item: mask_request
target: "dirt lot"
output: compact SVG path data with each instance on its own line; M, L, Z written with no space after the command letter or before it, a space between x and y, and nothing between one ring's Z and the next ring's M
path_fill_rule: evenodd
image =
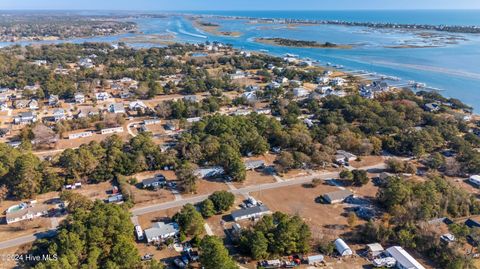
M101 182L103 183L93 184L84 184L83 183L82 188L73 190L73 192L79 193L93 200L94 200L98 199L103 200L109 197L107 191L111 189L114 186L109 182Z
M313 238L318 238L324 234L340 235L348 230L347 225L347 219L345 213L346 206L342 204L330 205L315 202L316 198L325 193L340 190L336 187L327 185L321 185L314 188L310 188L299 185L252 193L251 194L253 197L261 201L269 207L271 211L279 211L290 214L296 214L302 217L305 222L311 227Z
M233 183L236 188L241 188L247 186L256 185L275 182L275 178L271 175L265 174L261 172L257 171L247 171L247 175L245 181L241 182L237 182Z
M375 165L384 161L382 156L362 156L360 161L354 161L350 162L350 165L355 168Z
M224 190L228 190L228 186L221 180L206 180L202 179L197 181L197 189L196 193L192 194L182 194L183 197L189 197L196 196L204 194L209 194L214 192L215 191Z

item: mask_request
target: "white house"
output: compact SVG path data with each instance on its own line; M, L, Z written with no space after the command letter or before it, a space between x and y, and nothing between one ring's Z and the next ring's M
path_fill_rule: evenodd
M293 93L295 97L303 97L308 96L310 92L306 89L302 87L298 87L293 89Z
M85 95L82 93L76 93L74 97L75 101L75 103L76 103L80 104L85 102Z
M340 77L337 77L331 80L331 84L335 86L343 86L346 82L346 80Z
M66 117L65 110L61 108L57 109L54 109L53 114L54 121L59 121L65 119L66 119Z
M148 244L149 243L156 241L160 241L176 236L179 232L179 227L177 223L169 223L167 224L163 222L156 222L152 227L153 228L145 229L145 236L147 240Z
M97 92L95 95L96 100L101 101L106 101L110 99L112 97L106 92Z
M125 109L123 104L121 103L113 103L109 105L109 111L112 112L110 113L121 114L125 113Z
M121 133L124 132L124 128L122 127L117 127L115 128L110 128L102 129L101 132L102 135L107 134L117 133Z
M6 223L9 224L22 221L25 220L31 220L48 214L48 207L44 205L37 205L29 207L6 213Z
M133 101L129 103L129 109L133 111L144 109L148 108L147 107L142 101L136 100L137 101Z
M69 135L69 139L75 139L89 137L93 135L94 134L90 131L85 131L87 132L75 133Z

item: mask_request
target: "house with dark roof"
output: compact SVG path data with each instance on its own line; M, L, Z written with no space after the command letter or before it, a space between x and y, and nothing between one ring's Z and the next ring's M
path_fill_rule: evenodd
M258 205L258 206L240 209L232 212L231 216L234 221L236 221L253 218L255 219L259 218L264 215L269 214L272 212L264 205Z
M155 177L143 180L142 183L142 187L145 188L155 188L153 189L159 188L165 185L166 183L166 178L161 174L156 174Z

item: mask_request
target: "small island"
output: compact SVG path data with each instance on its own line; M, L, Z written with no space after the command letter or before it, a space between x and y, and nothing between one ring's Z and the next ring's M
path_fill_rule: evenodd
M260 43L272 45L288 47L307 48L329 48L344 49L348 49L352 48L352 45L341 45L329 42L321 43L314 41L299 40L280 38L256 38L255 41Z
M215 23L202 21L196 19L192 19L194 26L208 33L220 36L233 37L239 37L243 34L242 33L237 31L220 31L220 25Z

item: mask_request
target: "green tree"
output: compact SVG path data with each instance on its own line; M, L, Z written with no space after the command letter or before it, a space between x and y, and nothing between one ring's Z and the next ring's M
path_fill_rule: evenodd
M207 199L203 201L200 206L200 211L202 215L204 218L208 218L214 215L215 215L216 212L214 204L211 199Z
M353 177L353 183L357 186L362 186L368 183L370 179L369 178L366 170L354 170L352 171Z
M205 236L201 242L200 247L200 262L203 268L208 269L220 269L218 268L227 269L237 269L239 268L235 263L231 257L229 256L228 252L220 238L213 236Z
M176 176L180 183L180 186L185 193L192 193L196 191L197 184L198 178L195 174L193 164L192 164L188 162L184 162L176 171Z
M227 211L233 206L235 200L235 196L231 193L227 191L215 191L214 193L209 196L209 200L211 200L212 201L216 211L219 213Z
M204 221L201 214L197 210L192 204L186 204L181 210L181 211L174 215L173 219L179 224L180 229L182 233L188 236L195 236L203 234L204 230Z
M268 248L268 241L267 239L263 233L259 231L255 231L250 240L252 241L250 242L251 248L251 252L252 258L253 258L257 260L261 259L265 259L269 257Z

